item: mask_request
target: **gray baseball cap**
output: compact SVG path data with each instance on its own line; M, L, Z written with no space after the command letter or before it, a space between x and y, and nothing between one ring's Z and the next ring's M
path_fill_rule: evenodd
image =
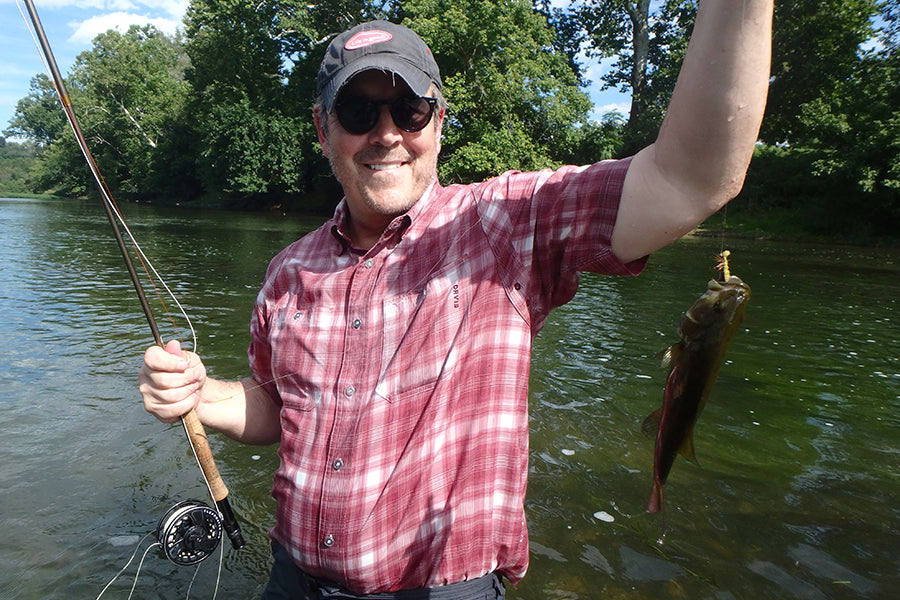
M371 21L357 26L335 37L329 45L317 75L317 93L322 99L325 112L330 112L336 97L343 86L354 76L364 71L374 69L394 73L402 78L417 96L426 96L432 84L442 91L442 84L438 67L429 48L417 34L406 27L385 21Z

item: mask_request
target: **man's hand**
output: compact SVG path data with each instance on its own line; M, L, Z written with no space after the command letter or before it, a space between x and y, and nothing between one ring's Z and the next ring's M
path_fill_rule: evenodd
M153 346L147 349L144 355L144 362L139 372L140 385L139 390L142 395L145 409L162 422L169 423L175 422L183 415L196 408L201 398L200 392L207 380L205 367L198 355L182 350L178 341L172 340L164 348Z

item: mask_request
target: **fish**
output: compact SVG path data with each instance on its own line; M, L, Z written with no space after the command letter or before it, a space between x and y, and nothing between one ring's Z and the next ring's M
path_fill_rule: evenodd
M743 320L746 306L751 294L750 287L738 277L729 273L726 255L719 260L725 261L725 276L722 281L710 279L706 290L682 316L678 330L681 339L663 352L664 362L669 368L664 390L663 406L647 417L641 425L644 433L655 437L653 485L647 508L648 513L656 513L662 509L664 485L678 453L696 463L693 436L695 424L703 409L717 376L732 338Z

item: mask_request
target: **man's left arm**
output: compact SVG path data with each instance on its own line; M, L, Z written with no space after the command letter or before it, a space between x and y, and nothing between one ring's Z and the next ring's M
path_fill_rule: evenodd
M621 261L628 262L646 255L684 235L724 205L740 191L756 143L765 105L769 78L773 0L702 0L693 33L676 86L656 142L639 152L634 158L626 176L617 220L612 237L612 250Z

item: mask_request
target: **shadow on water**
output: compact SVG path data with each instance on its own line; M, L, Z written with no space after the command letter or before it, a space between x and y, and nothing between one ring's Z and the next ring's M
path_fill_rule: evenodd
M575 300L555 312L536 341L531 380L531 463L527 507L533 557L527 578L508 594L511 599L687 598L691 599L890 598L900 582L897 554L900 450L898 444L900 254L895 251L744 241L730 244L734 269L754 290L743 328L735 338L695 435L700 467L679 459L669 477L664 514L649 517L644 511L651 484L652 442L640 433L641 420L661 403L664 373L656 354L674 341L679 315L704 289L721 241L688 238L656 254L640 278L622 279L585 275ZM175 501L205 495L179 428L161 425L142 411L135 387L141 353L151 339L99 207L89 203L0 200L0 425L3 429L0 498L0 598L93 598L125 563L139 541ZM269 215L176 211L127 206L131 228L191 315L211 374L232 379L245 373L249 310L270 257L319 222L304 223ZM272 522L271 476L278 462L273 448L248 448L212 435L213 448L249 545L244 551L225 550L219 598L256 598L268 576L267 531ZM192 585L195 569L173 566L152 550L144 562L134 598L182 597L211 598L216 584L216 560L203 562ZM104 597L125 597L134 577L134 565ZM160 322L166 339L185 334L183 323Z

